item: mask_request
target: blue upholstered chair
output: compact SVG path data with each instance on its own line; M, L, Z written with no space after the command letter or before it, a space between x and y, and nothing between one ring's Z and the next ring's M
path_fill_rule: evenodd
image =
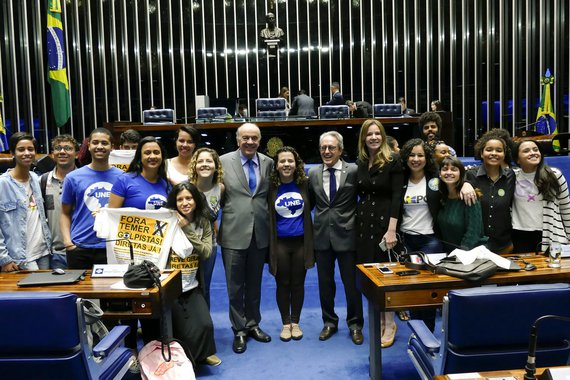
M206 120L218 118L224 118L228 115L227 108L225 107L204 107L202 108L198 108L197 111L196 119L199 120Z
M422 379L432 379L435 375L514 369L524 369L527 359L530 329L535 320L542 316L551 314L570 317L570 284L535 284L531 285L493 287L482 287L450 291L448 295L444 298L441 341L432 334L422 321L414 320L408 322L412 332L408 345L408 353ZM570 353L570 324L558 321L545 320L538 325L538 343L536 361L537 367L545 367L567 365Z
M49 292L1 292L0 297L0 325L2 329L0 341L0 377L4 379L74 379L121 379L134 360L133 352L122 345L123 341L129 330L129 326L117 326L93 348L88 346L82 303L75 295L67 293Z
M143 124L175 124L176 120L175 111L172 109L152 109L148 110L143 110Z
M279 119L284 119L287 117L286 106L286 100L283 98L257 98L256 101L256 118Z
M349 118L349 109L347 105L324 105L319 108L319 118L324 119L334 119Z
M385 116L398 116L402 115L402 108L400 103L397 103L393 104L374 104L373 108L374 116L374 117Z

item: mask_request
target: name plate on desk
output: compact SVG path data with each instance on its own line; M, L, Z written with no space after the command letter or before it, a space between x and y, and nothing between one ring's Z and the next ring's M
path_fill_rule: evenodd
M128 269L128 264L99 264L93 266L91 277L94 278L122 278Z
M570 257L570 245L562 244L561 243L562 251L561 256L562 258L566 258Z

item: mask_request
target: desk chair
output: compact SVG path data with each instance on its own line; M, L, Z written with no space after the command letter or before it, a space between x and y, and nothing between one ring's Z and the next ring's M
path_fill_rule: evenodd
M385 116L401 116L402 114L402 107L400 103L397 103L393 104L374 104L373 109L373 111L374 117Z
M0 292L0 324L2 328L0 342L0 377L4 379L74 379L121 379L135 358L130 350L121 345L129 330L128 326L117 326L93 348L88 347L82 302L74 294L53 292Z
M413 333L409 339L407 352L422 379L433 379L435 375L514 369L524 369L527 359L530 328L534 321L543 315L552 314L570 317L570 284L535 284L531 285L489 287L489 286L450 291L444 299L443 308L441 341L435 337L422 321L414 320L407 322ZM536 361L537 367L546 367L567 365L570 353L570 326L559 321L545 320L538 327L538 343Z
M143 110L143 124L168 124L168 125L176 123L176 117L174 109L152 109L148 110Z
M286 106L286 100L283 98L257 98L256 101L256 118L277 119L284 119L287 117Z
M208 120L217 118L224 119L228 114L227 108L225 107L204 107L202 108L198 108L197 111L196 119L199 120Z
M319 119L334 119L349 118L349 109L347 105L324 105L319 108Z

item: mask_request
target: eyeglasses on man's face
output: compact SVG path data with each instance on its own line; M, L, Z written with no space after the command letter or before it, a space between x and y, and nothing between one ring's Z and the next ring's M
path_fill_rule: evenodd
M70 152L74 151L75 149L74 147L66 145L62 146L58 145L54 147L53 148L54 152L59 152L62 150L69 153Z
M335 146L320 146L320 148L319 148L321 152L326 152L328 148L328 150L332 153L335 152L338 148Z

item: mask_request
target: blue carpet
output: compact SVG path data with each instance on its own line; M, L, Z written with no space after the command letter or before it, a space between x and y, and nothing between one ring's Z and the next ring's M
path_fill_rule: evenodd
M228 315L228 303L225 278L220 251L218 253L211 289L211 313L215 328L215 337L219 356L223 362L219 367L200 366L197 370L197 376L202 378L241 379L368 379L368 362L367 304L364 298L365 327L363 331L365 339L364 345L358 346L352 344L345 321L346 315L346 307L343 288L337 268L336 275L337 289L336 310L341 320L338 333L325 342L319 341L318 336L323 327L319 300L316 267L308 271L305 285L306 295L300 325L304 333L303 340L297 341L283 342L279 340L279 334L282 326L275 298L275 279L265 268L262 286L261 328L273 337L271 343L259 343L249 338L247 352L237 355L232 350L233 335ZM398 332L394 346L383 350L383 370L384 380L415 380L420 379L406 354L406 345L410 332L406 324L398 320Z

